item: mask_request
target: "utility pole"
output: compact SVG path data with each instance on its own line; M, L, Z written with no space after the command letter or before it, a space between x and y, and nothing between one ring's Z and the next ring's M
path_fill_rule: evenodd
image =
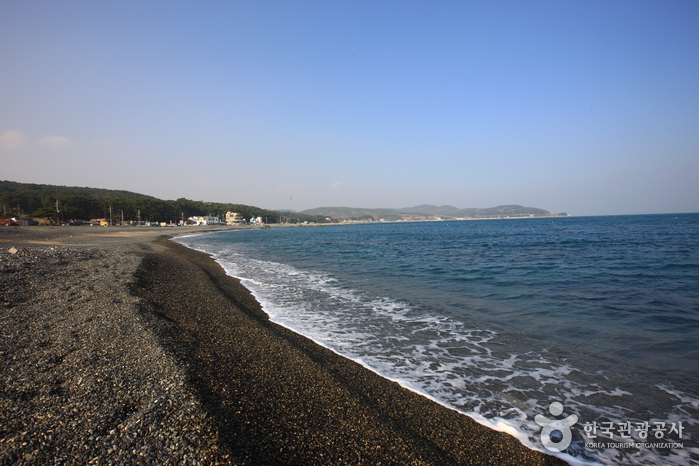
M109 209L109 224L111 227L112 223L112 218L113 220L112 211L112 207L110 204Z
M57 198L56 203L56 224L59 224L59 211L60 213L59 206L59 201Z

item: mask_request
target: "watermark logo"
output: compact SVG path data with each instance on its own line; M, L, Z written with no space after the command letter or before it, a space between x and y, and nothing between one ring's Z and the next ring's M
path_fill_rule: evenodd
M652 449L684 449L684 444L680 442L683 438L685 428L682 421L673 422L669 421L626 421L620 422L602 421L582 422L584 446L589 449L639 449L643 448ZM564 407L560 402L552 402L549 406L549 411L554 420L538 413L534 418L535 422L542 427L541 434L541 442L546 449L552 452L562 452L568 448L572 441L572 432L571 427L578 422L579 418L575 413L558 420L563 415ZM679 441L670 437L677 436Z
M570 428L578 421L577 415L572 414L562 419L550 419L538 413L533 420L542 427L541 436L541 441L546 449L553 452L561 452L569 446L572 440L572 433ZM563 405L559 402L552 402L549 407L550 414L554 416L560 416L563 412ZM558 432L561 434L556 436L555 441L552 437L553 432Z

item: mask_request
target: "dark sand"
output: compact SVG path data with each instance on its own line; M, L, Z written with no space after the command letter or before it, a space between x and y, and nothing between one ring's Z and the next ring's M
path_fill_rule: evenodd
M163 464L201 463L330 465L347 464L512 464L565 464L561 460L528 449L511 436L483 427L468 417L422 397L305 338L269 321L252 295L237 280L230 277L210 257L157 236L180 230L132 231L83 228L69 230L34 230L30 233L0 233L3 255L11 244L18 248L57 243L71 252L88 250L138 261L122 271L136 272L113 287L127 289L134 300L132 319L139 324L113 333L123 351L133 355L132 366L122 364L101 378L129 378L129 393L101 392L102 411L120 413L112 431L105 427L83 443L86 454L62 462L83 464L86 457L96 464ZM85 425L85 409L65 412L48 402L45 414L57 421L36 421L39 411L27 416L21 397L0 389L0 422L11 413L12 428L0 427L0 464L47 462L43 450L69 448L76 435L88 435L76 427L78 434L61 435L62 425ZM58 383L62 404L71 404L79 393L67 367L62 367L62 376L46 382L38 372L25 372L10 358L12 342L0 354L0 370L40 379L29 384ZM58 432L43 444L28 449L23 433L44 429ZM2 308L6 322L10 313L30 309L35 320L42 310L19 299L16 304ZM141 428L136 436L129 431L139 415L147 429ZM135 395L143 385L153 387L146 393ZM32 328L33 338L41 338L41 329ZM42 404L29 402L32 409L41 411ZM123 409L124 397L130 397L128 411ZM64 280L72 280L71 270L66 268ZM101 346L110 347L109 338L103 336ZM131 381L134 371L140 374L136 384ZM77 305L59 301L56 306ZM148 345L148 352L141 351L140 345ZM23 321L14 318L15 328Z

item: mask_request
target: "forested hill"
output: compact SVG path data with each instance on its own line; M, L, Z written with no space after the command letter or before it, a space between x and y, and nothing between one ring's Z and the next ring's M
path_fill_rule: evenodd
M26 183L22 183L10 181L0 181L0 195L4 195L10 193L14 195L32 197L80 196L101 199L121 198L128 199L142 198L155 199L155 197L123 190L114 190L98 188L84 187L73 187L50 185Z
M26 216L34 218L46 218L56 221L56 200L59 203L59 223L109 217L111 211L114 220L120 220L123 212L124 219L163 222L178 221L182 218L203 215L215 215L225 219L226 211L234 211L242 214L244 218L261 217L269 222L279 222L282 217L284 222L317 222L326 221L324 217L298 213L278 212L240 204L195 201L182 198L175 200L163 200L147 195L126 191L84 187L73 187L0 181L0 218Z

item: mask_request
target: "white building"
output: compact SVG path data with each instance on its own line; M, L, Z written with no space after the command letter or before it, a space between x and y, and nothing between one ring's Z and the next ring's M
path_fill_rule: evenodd
M218 217L210 216L197 216L193 217L190 217L188 220L195 223L197 225L212 225L219 224L221 223Z

